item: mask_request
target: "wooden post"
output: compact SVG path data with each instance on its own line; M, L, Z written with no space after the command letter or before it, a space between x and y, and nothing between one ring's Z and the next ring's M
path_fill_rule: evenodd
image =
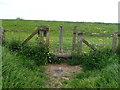
M50 33L49 31L45 32L47 33L46 36L46 44L49 45L49 41Z
M82 35L83 33L82 32L78 32L78 55L82 55Z
M118 36L116 31L113 35L112 47L112 51L115 52L117 48L117 38Z
M60 30L59 39L59 52L60 52L64 51L62 50L63 46L63 28L64 27L60 26Z
M75 47L76 39L76 25L73 30L73 37L72 46L72 50L71 55L74 55L75 51Z
M120 33L118 33L118 44L117 51L120 55Z
M34 35L38 33L38 30L36 30L25 40L22 44L22 45L27 43Z
M4 40L4 31L2 27L0 27L0 45L2 45L2 43Z
M44 31L40 31L40 36L39 34L40 38L40 44L43 44L44 42Z

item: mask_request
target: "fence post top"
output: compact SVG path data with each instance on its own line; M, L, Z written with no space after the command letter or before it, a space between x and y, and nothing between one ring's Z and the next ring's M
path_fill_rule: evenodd
M80 31L76 32L79 34L77 35L82 35L84 33Z
M75 29L77 26L74 26Z
M49 27L47 26L39 26L36 28L40 31L49 31Z
M120 37L120 34L118 34L118 37Z
M76 34L76 30L75 31L74 29L73 34Z
M74 25L73 30L76 30L77 26L75 26Z
M1 29L4 29L2 28L4 27L0 26Z
M61 28L63 28L62 24L60 27Z
M116 34L118 34L118 32L113 33Z

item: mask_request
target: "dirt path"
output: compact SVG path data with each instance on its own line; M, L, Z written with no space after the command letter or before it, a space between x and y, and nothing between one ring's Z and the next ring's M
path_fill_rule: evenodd
M46 71L45 72L51 79L48 84L48 87L51 88L58 88L64 85L63 84L63 83L67 83L68 80L69 82L72 78L74 74L74 73L78 72L77 73L82 71L82 69L79 65L75 66L71 66L67 64L63 63L64 64L48 64L44 67L46 67Z

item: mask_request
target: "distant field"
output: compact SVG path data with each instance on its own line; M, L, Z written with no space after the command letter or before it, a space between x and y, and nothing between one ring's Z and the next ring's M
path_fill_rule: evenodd
M117 24L113 24L107 23L109 24L105 23L93 23L77 22L72 22L56 21L47 21L31 20L26 20L12 19L14 20L10 19L12 20L7 19L3 19L5 20L2 20L2 24L4 28L4 29L9 30L35 30L37 26L48 25L49 25L52 33L54 34L59 31L59 27L61 24L64 28L64 32L67 32L64 34L68 34L67 35L71 33L72 32L72 28L75 26L79 27L78 28L78 30L83 30L84 32L97 33L112 33L118 30L117 28Z

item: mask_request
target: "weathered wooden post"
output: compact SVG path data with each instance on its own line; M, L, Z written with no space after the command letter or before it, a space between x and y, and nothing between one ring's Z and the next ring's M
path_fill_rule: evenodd
M38 28L38 37L40 37L40 44L43 44L44 42L44 37L46 37L46 44L49 45L49 27L45 26L41 26L39 27Z
M49 42L49 34L48 30L49 32L49 27L43 26L39 26L26 40L23 40L25 41L21 44L23 45L27 43L30 39L38 33L38 37L40 37L39 41L40 39L40 44L43 44L44 42L44 36L48 37L47 38L46 42L47 41L48 44ZM45 34L45 32L46 32L46 33Z
M118 44L117 51L120 55L120 33L118 33Z
M46 44L49 45L50 31L49 32L50 28L48 27L48 31L46 33Z
M63 49L63 28L64 27L60 26L60 30L59 39L59 52L63 52L62 47Z
M43 44L44 42L44 32L42 31L41 30L38 36L40 37L40 44Z
M112 47L112 51L115 52L117 48L117 41L118 35L116 31L113 35Z
M80 55L81 57L82 53L82 34L84 34L80 31L78 31L78 55Z
M0 27L0 45L2 45L2 43L4 40L4 31L2 27Z
M76 39L76 26L74 26L73 31L73 35L72 48L71 55L74 55L75 51L75 47Z

